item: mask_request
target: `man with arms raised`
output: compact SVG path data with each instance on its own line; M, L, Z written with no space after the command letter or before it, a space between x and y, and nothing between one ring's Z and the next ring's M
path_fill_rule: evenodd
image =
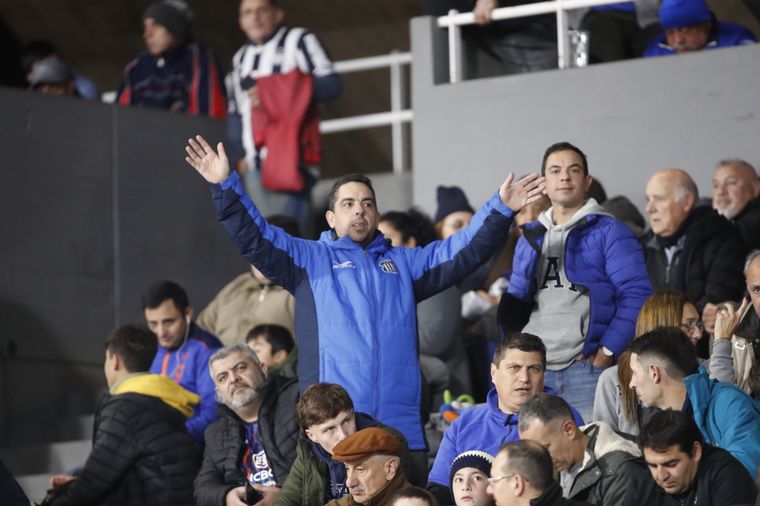
M269 278L295 295L297 303L296 330L299 351L298 374L301 389L319 381L336 382L347 389L357 409L401 431L423 461L426 445L420 417L420 377L417 347L416 303L452 285L486 261L503 242L515 213L527 204L539 199L544 181L535 173L515 183L512 173L495 194L474 217L470 226L444 241L431 243L424 248L393 248L377 230L379 215L371 180L358 174L340 177L332 187L326 218L331 230L324 232L318 242L295 239L267 223L243 190L236 172L231 174L223 146L220 142L216 152L201 136L189 140L186 160L210 183L218 219L244 256Z

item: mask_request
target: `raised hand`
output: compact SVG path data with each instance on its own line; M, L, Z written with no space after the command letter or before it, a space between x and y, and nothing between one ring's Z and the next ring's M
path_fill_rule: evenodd
M535 172L528 175L514 183L514 173L510 172L506 179L499 189L499 195L502 203L511 209L516 213L520 211L523 207L540 199L546 187L546 182L544 177Z
M714 331L714 339L731 339L738 325L744 317L750 306L748 298L744 298L741 305L738 309L734 309L733 304L724 304L722 308L718 310L715 318Z
M229 162L224 149L223 145L220 141L217 146L218 154L201 135L196 135L195 139L189 139L188 144L185 149L188 155L185 159L194 169L210 183L220 183L228 178L230 171Z

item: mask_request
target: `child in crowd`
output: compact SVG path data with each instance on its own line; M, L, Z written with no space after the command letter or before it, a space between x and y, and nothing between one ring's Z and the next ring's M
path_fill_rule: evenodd
M246 336L246 343L256 354L262 364L266 365L269 374L278 373L287 377L295 377L295 371L293 361L295 354L291 354L296 344L289 330L282 326L271 324L256 325Z
M451 480L450 487L456 506L493 506L494 502L493 498L487 493L488 479L493 461L493 457L487 452L474 450L461 453L452 463L450 472Z
M410 486L402 489L394 494L391 500L391 506L439 506L434 496L426 490L419 487Z

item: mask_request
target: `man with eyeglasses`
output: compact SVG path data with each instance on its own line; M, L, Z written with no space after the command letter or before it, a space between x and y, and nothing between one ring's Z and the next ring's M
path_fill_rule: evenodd
M517 441L504 444L494 460L491 470L488 487L488 491L494 498L496 506L591 506L587 503L563 498L561 486L553 479L553 467L550 455L541 445L533 441Z

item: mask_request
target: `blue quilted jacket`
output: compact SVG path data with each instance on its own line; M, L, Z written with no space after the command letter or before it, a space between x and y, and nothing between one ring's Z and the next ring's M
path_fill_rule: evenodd
M496 194L474 217L471 226L445 241L437 241L420 248L393 248L379 232L365 249L346 236L338 240L332 231L324 232L319 241L296 239L267 223L244 192L237 174L233 174L219 185L211 185L217 217L244 257L272 281L294 294L296 301L295 334L298 338L298 369L299 385L302 390L316 382L332 382L344 386L354 401L355 409L401 431L408 440L410 450L426 449L420 414L420 378L416 321L416 303L452 285L485 262L504 240L512 221L513 211L503 205Z
M636 319L644 301L652 294L652 287L648 275L641 246L627 226L613 218L602 214L588 214L570 232L566 243L565 268L568 280L590 296L590 308L589 329L583 349L583 356L590 357L602 345L612 351L616 357L626 348L634 336ZM541 254L546 229L540 222L536 221L523 226L523 235L518 241L513 262L513 271L508 292L524 302L532 302L536 289L535 270Z

